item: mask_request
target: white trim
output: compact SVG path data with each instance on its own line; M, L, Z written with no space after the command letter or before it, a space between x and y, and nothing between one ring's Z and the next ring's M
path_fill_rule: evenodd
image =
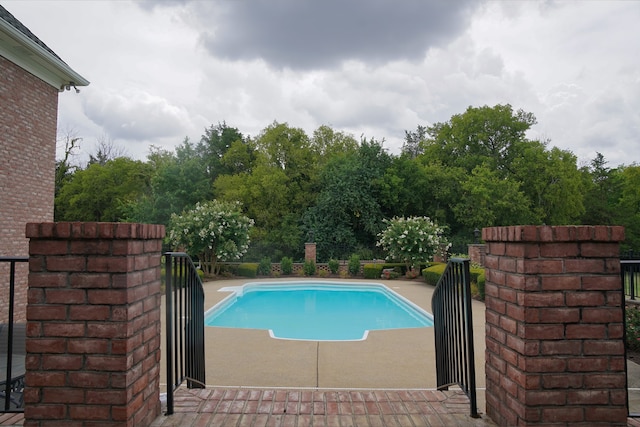
M64 86L72 83L76 86L87 86L90 82L76 72L60 59L25 35L10 24L2 19L0 19L0 55L4 57L52 86L59 90L64 90Z

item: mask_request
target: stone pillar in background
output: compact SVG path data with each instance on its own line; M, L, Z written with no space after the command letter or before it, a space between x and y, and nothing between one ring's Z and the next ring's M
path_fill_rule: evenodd
M468 254L471 261L480 265L484 266L484 260L486 253L486 244L468 244Z
M161 294L160 269L162 242L165 233L164 226L126 223L29 223L26 228L26 235L29 240L29 286L28 290L25 395L25 426L55 425L148 426L160 413L159 384L161 324L160 314Z
M312 261L316 264L316 243L312 242L310 243L305 243L305 261Z
M593 226L512 226L483 229L482 236L487 245L485 261L486 273L486 391L487 413L498 425L627 425L626 381L623 333L624 302L620 275L619 244L624 238L623 227Z

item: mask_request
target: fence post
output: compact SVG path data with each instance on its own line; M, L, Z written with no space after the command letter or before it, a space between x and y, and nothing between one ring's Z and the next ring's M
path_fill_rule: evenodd
M487 244L485 297L486 309L486 392L487 413L498 425L613 425L626 426L628 415L623 333L624 302L620 277L619 244L624 238L623 227L595 226L512 226L483 229L483 238Z
M160 263L164 226L143 224L107 223L29 223L25 232L30 241L29 281L27 315L27 349L25 387L25 426L60 425L147 426L160 414L159 385L160 363Z

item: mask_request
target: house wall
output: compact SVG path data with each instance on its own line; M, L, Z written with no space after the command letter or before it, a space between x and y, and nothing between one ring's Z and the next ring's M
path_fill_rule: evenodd
M6 59L0 55L0 256L28 256L28 241L25 236L26 222L53 221L55 161L58 91L54 88ZM15 319L20 322L25 320L27 276L27 266L21 262L17 267ZM8 276L9 266L5 263L0 263L0 323L6 323L8 319Z

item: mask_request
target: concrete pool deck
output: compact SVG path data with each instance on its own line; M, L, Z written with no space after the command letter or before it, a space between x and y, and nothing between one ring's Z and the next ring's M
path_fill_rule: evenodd
M270 338L268 331L205 327L206 384L211 386L230 387L270 387L332 389L435 389L436 385L434 339L433 328L424 328L378 331L371 331L365 341L341 342L293 341ZM425 310L431 313L431 298L434 288L421 281L394 280L390 281L323 279L315 278L323 281L357 283L381 283L408 299ZM484 303L473 301L476 378L478 389L485 389L484 377ZM309 280L304 278L280 279L250 279L213 281L204 283L206 311L227 296L230 292L218 292L222 287L239 286L249 282L295 282ZM478 407L484 412L484 393L479 393ZM166 384L164 363L161 369L161 383Z

